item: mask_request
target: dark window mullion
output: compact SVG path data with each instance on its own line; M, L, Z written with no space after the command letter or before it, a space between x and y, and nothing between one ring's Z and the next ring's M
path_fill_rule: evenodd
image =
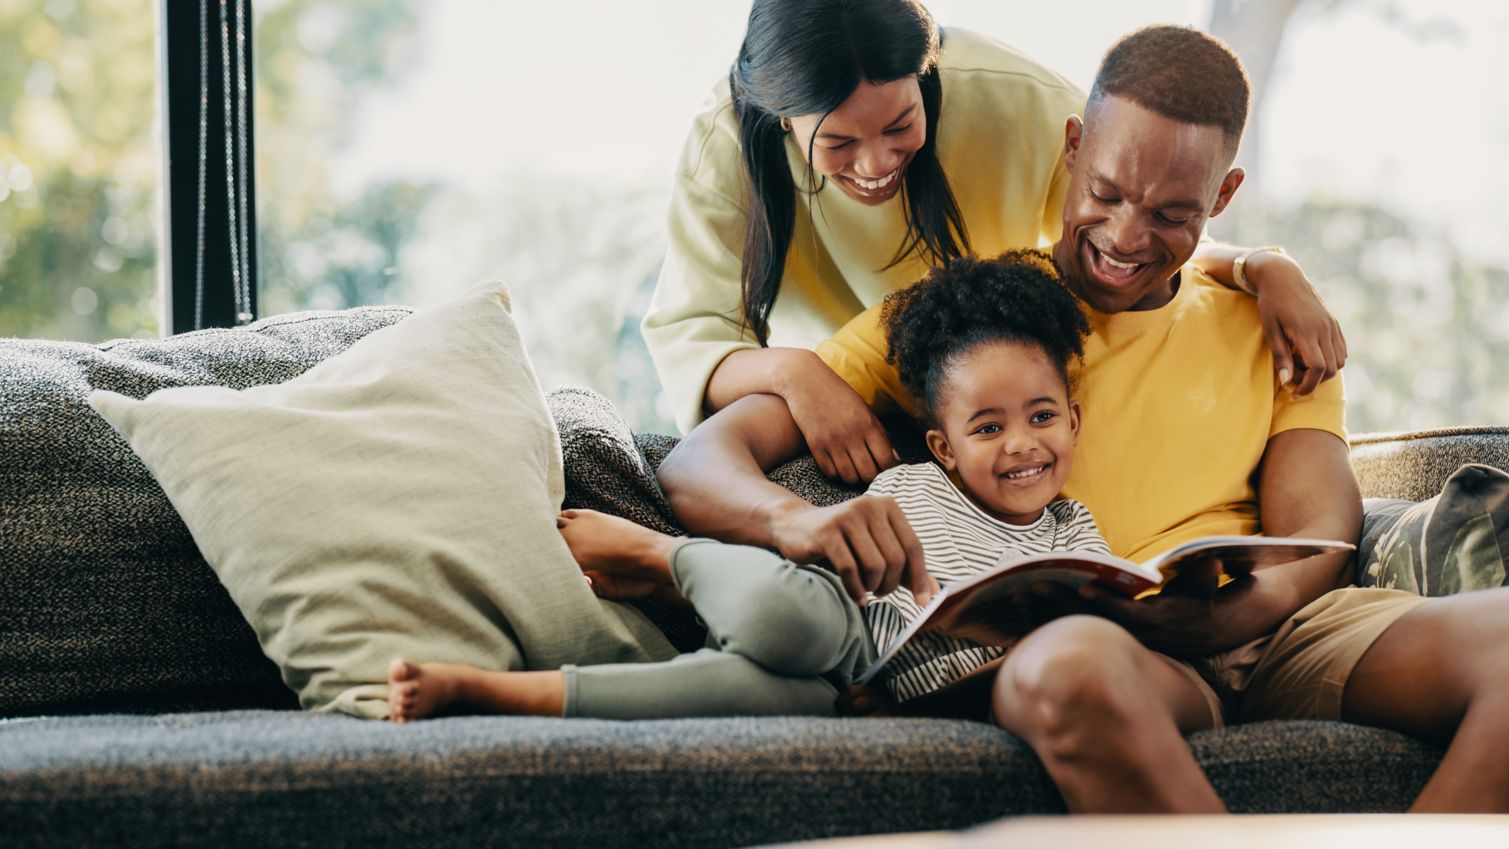
M166 334L208 327L238 325L236 284L238 259L252 316L257 312L256 243L252 117L251 0L159 0L163 52L166 244L164 259ZM230 135L226 133L227 43L229 47ZM245 42L238 48L237 33L244 24ZM227 185L227 159L234 181ZM245 229L244 259L239 239ZM238 50L245 61L237 68ZM222 13L227 31L222 34Z

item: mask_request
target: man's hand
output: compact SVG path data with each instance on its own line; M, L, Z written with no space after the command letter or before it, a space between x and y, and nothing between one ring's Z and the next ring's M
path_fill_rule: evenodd
M827 562L832 566L857 604L865 604L868 592L883 595L904 584L924 606L938 589L938 584L926 570L922 546L895 501L891 497L864 495L827 508L803 504L788 508L777 508L772 530L775 547L786 558L799 563Z
M1289 256L1270 251L1255 253L1247 260L1245 274L1255 290L1260 320L1273 352L1275 371L1282 383L1293 383L1295 396L1308 395L1322 382L1335 376L1344 367L1347 356L1346 342L1339 324L1329 311L1299 265Z
M1151 649L1176 657L1201 657L1238 646L1259 636L1242 627L1247 617L1236 616L1257 581L1251 574L1238 577L1218 590L1218 580L1222 570L1219 560L1208 560L1186 569L1166 583L1158 595L1137 600L1129 599L1087 586L1082 589L1082 595L1094 612L1121 625Z
M781 392L817 466L827 476L850 484L873 481L876 475L900 462L880 421L854 390L820 360L816 366L791 375Z

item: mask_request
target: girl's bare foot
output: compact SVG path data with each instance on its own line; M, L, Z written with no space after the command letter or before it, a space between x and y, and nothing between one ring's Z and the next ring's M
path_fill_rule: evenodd
M467 665L442 663L415 663L396 657L391 663L388 671L390 720L403 723L432 716L450 709L468 709L474 712L556 716L562 715L564 700L564 675L559 671L490 671Z
M390 720L401 723L427 717L442 711L457 700L460 683L458 675L453 674L448 664L417 664L396 657L391 663L388 671ZM455 667L462 670L468 667Z
M558 516L557 525L572 554L584 572L612 578L628 579L624 583L647 581L662 584L672 583L670 557L678 538L663 534L622 518L586 509L567 509Z

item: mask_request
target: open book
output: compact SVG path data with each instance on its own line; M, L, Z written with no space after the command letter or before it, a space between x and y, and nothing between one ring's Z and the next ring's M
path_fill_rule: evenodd
M1108 554L1080 551L1058 551L1027 555L1005 554L991 569L943 588L923 611L855 682L861 684L873 678L913 637L926 632L935 632L988 645L1006 645L1023 635L1028 620L1016 598L1029 592L1033 583L1044 582L1075 588L1088 583L1135 598L1184 570L1212 559L1220 560L1224 581L1260 568L1356 548L1352 544L1328 540L1254 536L1212 536L1186 543L1142 564Z

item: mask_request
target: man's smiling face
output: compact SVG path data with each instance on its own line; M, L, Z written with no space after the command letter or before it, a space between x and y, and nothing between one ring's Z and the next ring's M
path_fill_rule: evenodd
M1071 176L1064 205L1063 234L1053 254L1066 283L1094 309L1106 313L1158 308L1173 296L1172 278L1193 254L1207 219L1223 210L1242 181L1243 171L1229 168L1235 147L1220 126L1185 123L1164 116L1114 94L1091 105L1083 122L1071 117L1066 128L1064 161Z

